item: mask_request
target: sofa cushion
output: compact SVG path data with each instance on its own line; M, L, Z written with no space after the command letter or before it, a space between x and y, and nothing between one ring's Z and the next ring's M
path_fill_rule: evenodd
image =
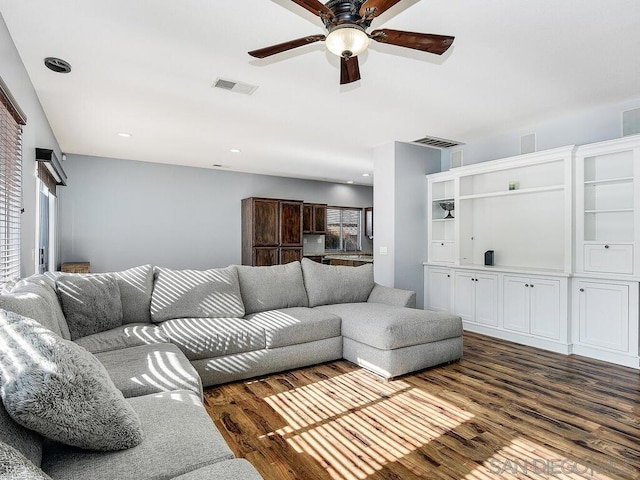
M29 480L50 480L52 479L36 466L17 450L7 444L0 442L0 479Z
M86 336L75 340L76 343L94 354L102 352L144 345L150 345L160 343L168 343L170 339L159 326L145 323L123 325L107 331Z
M104 274L115 278L118 284L120 292L123 313L122 324L137 323L151 323L150 305L153 288L153 276L154 274L152 265L143 265L123 271Z
M173 480L201 480L205 479L226 480L262 480L263 478L251 464L245 459L240 458L236 459L223 461L213 464L174 478Z
M1 400L0 402L0 441L6 443L22 453L26 457L36 466L41 466L43 444L43 439L39 434L20 425L13 420L5 409Z
M265 348L265 333L263 329L252 325L244 320L237 318L182 318L163 322L162 327L172 343L179 347L189 360L196 360L258 350Z
M3 341L3 346L0 350L0 394L7 412L16 422L45 436L58 441L84 448L108 451L132 447L142 442L142 431L136 414L114 385L105 369L96 358L81 347L56 335L35 321L10 312L0 310L0 337Z
M366 302L374 286L373 265L369 264L357 267L323 265L305 258L302 262L302 267L305 285L308 296L310 307L343 303Z
M245 312L241 296L236 267L229 267L204 271L188 270L172 270L165 268L156 267L154 288L151 301L151 318L155 323L177 318L198 318L243 317Z
M238 273L240 287L246 314L293 307L308 307L308 299L304 284L300 262L296 261L283 265L266 266L262 267L244 266L236 266Z
M54 478L63 478L67 480L97 480L128 479L145 480L168 479L181 475L210 464L233 458L233 454L207 414L198 396L193 393L185 391L176 391L131 398L127 400L140 417L146 440L136 448L117 452L101 453L83 451L76 448L56 444L49 448L43 462L43 470Z
M114 278L106 275L62 275L56 281L57 291L69 328L72 340L114 328L122 324L122 305L118 283Z
M62 332L59 324L52 311L51 306L45 297L41 294L45 287L34 284L24 284L21 288L15 289L10 293L0 295L0 308L4 309L35 320L43 326L62 337Z
M315 309L299 307L284 309L272 310L249 315L245 318L250 325L263 329L265 333L266 348L275 348L320 340L341 335L341 318L333 314Z
M355 303L351 304L329 305L318 307L321 311L334 313L342 318L342 336L382 350L389 350L426 343L462 336L462 323L460 317L450 314L370 303Z
M202 397L202 387L200 378L191 364L178 347L172 344L167 344L146 345L99 353L94 356L103 364L115 385L123 394L125 398L140 396L167 391L182 390L190 390Z

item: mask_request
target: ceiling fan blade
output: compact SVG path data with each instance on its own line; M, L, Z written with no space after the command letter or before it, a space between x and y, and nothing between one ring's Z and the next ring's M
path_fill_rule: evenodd
M341 57L341 75L340 84L342 85L351 83L360 80L359 62L357 56L352 57L348 58Z
M320 41L325 41L325 35L312 35L309 36L290 41L248 52L252 56L258 58L263 58L286 51L302 46Z
M390 44L399 46L423 51L440 55L447 51L453 42L455 37L432 34L425 34L386 29L380 29L371 32L371 38L377 42Z
M360 16L364 18L367 9L375 9L373 14L375 18L380 15L390 8L397 4L401 0L368 0L362 5L360 12Z
M291 0L301 6L310 12L320 17L322 12L332 18L334 17L334 13L326 6L317 0Z

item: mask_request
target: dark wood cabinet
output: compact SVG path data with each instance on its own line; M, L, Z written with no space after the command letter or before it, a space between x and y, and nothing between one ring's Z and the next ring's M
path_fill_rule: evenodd
M304 204L303 227L304 234L326 234L327 204Z
M322 261L323 257L320 255L307 255L309 256L305 256L305 258L318 263L322 263Z
M302 246L303 240L302 231L303 203L299 201L253 197L242 200L242 265L265 266L283 264L302 259Z
M303 248L298 248L284 247L280 249L280 255L279 264L285 264L297 261L301 261L303 256Z

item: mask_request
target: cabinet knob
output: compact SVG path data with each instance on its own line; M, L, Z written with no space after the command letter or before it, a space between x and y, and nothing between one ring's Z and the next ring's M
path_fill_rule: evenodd
M441 243L441 246L444 246L444 243ZM607 246L607 248L608 248L608 247Z
M447 274L447 278L450 278L450 274Z
M584 288L580 288L579 290L580 292L584 292Z
M529 284L525 284L525 287L529 287Z
M605 245L604 247L605 249L609 249L611 247L609 245Z
M530 287L533 288L534 288L534 284L531 284Z

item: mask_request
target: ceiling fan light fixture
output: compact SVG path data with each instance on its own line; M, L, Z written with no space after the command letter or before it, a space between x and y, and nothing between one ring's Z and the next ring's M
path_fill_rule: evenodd
M328 50L337 56L347 58L355 57L364 52L368 47L370 40L364 29L357 25L351 24L344 24L334 27L328 34L325 41Z

